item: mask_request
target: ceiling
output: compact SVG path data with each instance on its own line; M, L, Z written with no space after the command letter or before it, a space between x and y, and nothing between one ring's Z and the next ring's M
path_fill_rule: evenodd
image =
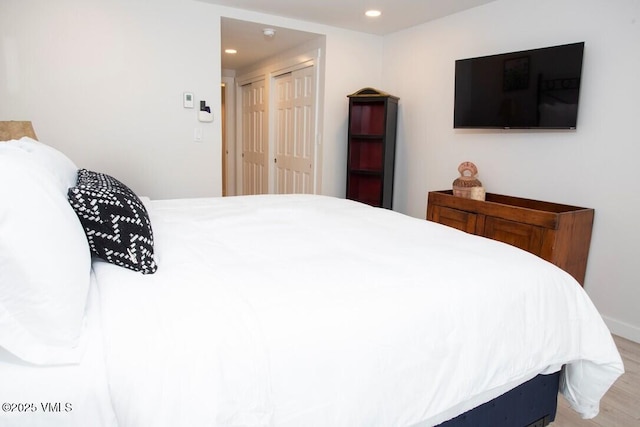
M321 36L320 34L311 33L270 25L266 23L259 23L244 21L228 18L221 18L222 69L238 70L262 60L273 56L280 52L288 50ZM267 37L263 35L263 31L266 27L275 30L274 37ZM225 54L224 50L229 48L237 49L238 54Z
M239 9L243 9L327 25L340 28L379 35L385 35L481 5L492 2L496 0L322 0L318 1L292 0L201 0L206 2ZM222 68L229 69L238 69L283 50L294 47L321 35L271 26L268 22L256 23L222 18L222 48L234 47L239 53L234 57L223 53ZM377 18L368 18L363 14L367 8L376 8L383 14ZM262 32L264 28L275 28L277 33L271 38L265 37Z

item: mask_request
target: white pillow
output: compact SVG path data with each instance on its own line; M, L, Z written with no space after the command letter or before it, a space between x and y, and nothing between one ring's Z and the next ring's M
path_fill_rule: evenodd
M91 258L87 241L80 223L66 198L66 189L61 191L59 182L54 182L50 173L29 152L0 143L0 346L27 362L38 364L58 364L77 363L82 355L81 337L86 302L90 281Z
M33 159L39 163L42 167L52 174L55 180L66 194L68 188L75 186L77 177L77 166L66 155L52 147L28 137L23 137L18 140L13 140L6 142L7 145L20 148L20 149L30 153Z

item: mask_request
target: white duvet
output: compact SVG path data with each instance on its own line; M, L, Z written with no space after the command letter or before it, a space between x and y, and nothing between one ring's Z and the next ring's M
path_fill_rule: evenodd
M80 363L65 365L32 365L17 358L0 347L0 403L2 407L0 414L0 427L117 427L117 420L113 411L107 383L99 302L95 280L92 275L81 342L84 351Z
M596 416L600 398L624 369L606 326L582 288L565 272L534 256L504 244L471 235L427 221L341 199L318 196L273 195L150 202L148 206L154 230L159 268L155 275L143 275L101 262L94 263L101 301L108 378L112 402L120 427L170 426L375 427L434 425L492 398L539 373L550 373L568 363L562 392L585 418Z

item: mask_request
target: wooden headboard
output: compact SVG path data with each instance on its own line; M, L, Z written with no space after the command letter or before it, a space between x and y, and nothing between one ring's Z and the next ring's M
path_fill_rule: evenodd
M33 139L37 140L37 138L31 122L29 121L0 121L0 141L6 141L14 139L19 139L22 137L27 136Z

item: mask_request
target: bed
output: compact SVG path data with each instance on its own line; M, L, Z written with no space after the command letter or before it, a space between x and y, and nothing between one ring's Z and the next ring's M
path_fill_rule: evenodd
M274 195L164 200L141 198L112 176L79 168L62 153L38 141L30 123L0 123L0 151L0 196L5 202L0 209L0 301L0 425L39 426L184 426L353 427L499 425L512 426L545 425L554 418L557 389L585 419L597 415L600 399L624 369L611 335L586 293L571 276L550 263L511 246L398 213L335 197L304 195ZM110 233L96 229L95 205L107 205L116 196L129 211L117 215L119 227L140 226L125 249L111 247ZM541 409L531 409L534 396L547 395ZM513 417L506 419L499 402L505 402Z

